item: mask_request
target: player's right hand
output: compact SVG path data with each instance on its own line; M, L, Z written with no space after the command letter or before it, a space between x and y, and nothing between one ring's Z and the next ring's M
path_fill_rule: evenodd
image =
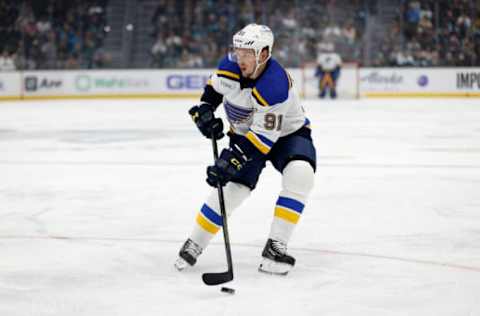
M209 139L212 138L212 133L216 140L220 139L224 136L223 129L223 121L219 118L215 118L211 104L204 103L202 104L193 106L189 111L190 116L191 115L192 119L202 134Z

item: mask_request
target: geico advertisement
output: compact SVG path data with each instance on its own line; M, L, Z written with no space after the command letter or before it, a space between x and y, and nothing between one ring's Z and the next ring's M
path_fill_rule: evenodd
M80 71L34 72L26 73L23 82L25 95L67 95L112 94L160 94L165 93L176 94L201 93L213 70L202 70L155 70L147 71L137 70L115 71Z
M212 71L201 70L197 71L186 71L180 72L172 71L174 72L164 74L164 82L163 80L165 90L169 92L189 92L187 93L201 92L206 84L213 70Z
M20 88L20 74L15 72L5 72L0 74L0 98L3 97L19 97L21 89Z

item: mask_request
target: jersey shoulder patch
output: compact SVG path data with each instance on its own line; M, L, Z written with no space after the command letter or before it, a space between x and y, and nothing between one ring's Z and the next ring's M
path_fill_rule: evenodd
M241 71L237 63L232 61L227 57L229 56L225 56L220 62L217 69L216 74L219 77L221 77L237 81L240 81L241 73Z
M265 71L256 83L252 91L252 95L261 106L271 106L285 101L288 97L289 90L292 85L291 79L287 72L277 61L272 58L269 63Z

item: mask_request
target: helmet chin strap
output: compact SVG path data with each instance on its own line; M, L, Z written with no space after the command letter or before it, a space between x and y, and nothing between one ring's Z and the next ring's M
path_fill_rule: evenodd
M260 56L261 51L260 53L256 55L256 66L254 71L252 75L251 76L252 79L256 79L257 77L257 73L261 66L263 65L270 59L271 55L269 55L267 59L263 62L261 63L259 62Z

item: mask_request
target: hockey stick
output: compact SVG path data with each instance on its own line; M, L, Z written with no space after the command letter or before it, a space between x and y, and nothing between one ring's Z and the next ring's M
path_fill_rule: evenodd
M217 186L219 202L222 219L223 229L222 227L223 232L225 247L228 269L226 272L212 273L204 273L202 276L203 282L207 285L217 285L225 283L233 280L233 268L231 251L228 231L227 220L227 216L225 208L223 189L221 185L217 182ZM217 142L213 133L212 134L212 143L214 159L216 161L218 158L218 151Z

